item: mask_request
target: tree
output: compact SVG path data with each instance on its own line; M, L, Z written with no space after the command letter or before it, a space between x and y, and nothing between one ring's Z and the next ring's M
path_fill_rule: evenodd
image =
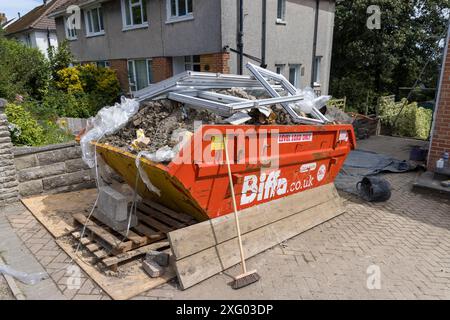
M393 94L399 94L398 87L411 87L419 76L423 67L427 66L420 82L429 87L435 87L438 78L442 49L439 45L439 41L445 34L450 0L355 0L351 1L339 1L336 5L335 25L330 86L331 94L337 97L346 96L351 106L360 107L366 102L367 96L376 96L388 93ZM366 11L370 5L376 5L380 7L381 29L369 29L366 25L369 15Z
M73 56L70 50L68 41L64 40L56 50L52 45L48 49L48 56L50 63L50 67L53 79L57 79L57 75L58 71L68 67L73 61Z
M50 78L49 65L43 54L38 49L28 47L17 41L13 40L9 40L0 36L0 96L9 100L14 100L17 94L28 96L32 98L39 99L45 94L48 89Z

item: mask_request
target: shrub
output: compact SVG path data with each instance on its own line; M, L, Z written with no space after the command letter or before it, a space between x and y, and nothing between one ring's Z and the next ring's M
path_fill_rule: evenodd
M419 107L416 102L408 104L407 100L403 99L400 103L385 103L380 106L380 118L383 124L387 125L388 127L392 129L393 133L403 136L412 137L422 139L428 139L430 129L432 120L432 110ZM397 116L402 108L404 106L402 112L398 118L397 122L395 123Z
M73 56L69 48L68 40L66 39L58 45L57 50L53 47L49 47L48 52L48 56L49 60L50 68L52 75L55 80L57 79L57 72L63 69L68 67L73 61Z
M48 61L38 49L28 47L14 40L10 40L0 37L0 97L4 97L8 100L13 100L17 94L28 96L39 100L48 90L50 79L50 70Z
M31 113L25 110L24 106L13 104L8 104L5 109L6 114L9 122L15 126L14 130L17 130L18 134L12 134L12 140L15 145L40 145L44 143L44 130L33 117Z
M81 99L80 103L83 110L77 113L85 114L87 109L90 115L94 115L104 106L112 105L117 101L120 94L120 85L116 73L112 69L99 67L93 64L87 64L74 67L69 67L58 71L58 79L55 86L66 93L74 95L77 99Z

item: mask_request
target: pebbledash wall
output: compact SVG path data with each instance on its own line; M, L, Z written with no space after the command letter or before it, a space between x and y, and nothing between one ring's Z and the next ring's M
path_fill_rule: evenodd
M33 195L66 192L95 187L95 175L93 171L86 166L81 157L81 149L79 145L74 142L70 143L52 145L41 147L17 147L13 149L14 157L14 161L18 183L18 190L21 197L25 197Z

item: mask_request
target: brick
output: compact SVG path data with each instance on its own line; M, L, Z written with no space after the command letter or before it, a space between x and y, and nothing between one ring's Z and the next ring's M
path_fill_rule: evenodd
M164 268L162 267L154 261L152 260L143 260L142 264L143 268L150 276L150 277L155 278L162 276L164 273Z
M51 190L60 187L68 186L85 182L89 182L93 180L92 172L89 170L85 170L77 172L65 174L53 177L45 178L42 181L44 190Z
M66 172L69 173L84 170L90 169L89 168L82 159L83 158L80 158L76 159L68 160L65 162Z

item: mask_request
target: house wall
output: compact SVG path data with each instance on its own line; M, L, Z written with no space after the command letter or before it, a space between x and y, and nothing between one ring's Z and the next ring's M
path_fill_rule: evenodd
M266 62L270 70L275 71L276 64L284 64L283 76L288 77L289 64L301 64L301 76L300 87L310 86L311 75L315 11L316 0L287 0L285 24L277 24L277 0L267 0L267 22ZM323 95L328 92L329 73L331 62L332 39L333 35L335 1L320 1L317 44L317 56L322 56L321 71L321 88ZM261 58L262 18L262 1L244 1L244 52L257 57ZM235 50L237 41L238 9L237 1L222 0L222 46L229 46ZM231 52L230 63L231 73L238 73L238 55ZM259 63L245 58L244 63L250 62L257 64Z
M78 61L92 61L122 59L133 59L170 56L196 55L221 52L221 41L220 24L216 22L220 20L220 0L194 0L194 19L173 23L166 23L166 0L149 0L147 6L148 28L136 29L123 31L121 7L121 0L115 0L102 3L105 31L105 35L93 37L86 37L86 27L83 13L81 19L81 29L78 33L78 39L70 42L71 49ZM58 38L61 40L65 38L64 19L60 16L56 21Z
M30 43L32 48L37 48L48 58L48 44L47 31L38 31L36 30L34 31L22 33L12 36L28 46L29 43L27 39L27 35L29 35ZM58 39L57 35L55 31L50 31L50 45L56 48L58 45Z
M449 48L450 44L450 28L447 37L447 43L443 60L441 78L437 100L437 103L433 118L434 120L431 135L430 147L427 165L429 170L434 170L436 167L436 161L441 158L445 151L450 152L450 52Z

